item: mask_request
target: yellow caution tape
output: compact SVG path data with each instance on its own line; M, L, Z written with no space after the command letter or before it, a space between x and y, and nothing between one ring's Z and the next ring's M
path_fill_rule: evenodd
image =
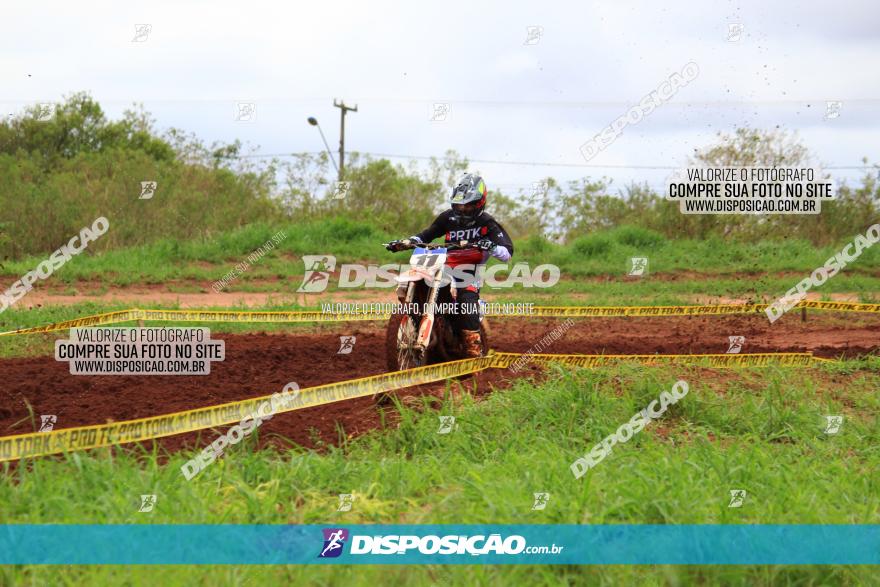
M245 416L254 412L261 403L272 400L270 395L246 400L158 416L120 422L25 434L0 438L0 462L32 456L40 456L74 450L83 450L158 438L240 422ZM491 355L483 358L470 359L350 380L303 389L288 405L278 408L277 414L375 394L477 372L489 367L493 359Z
M525 355L514 353L491 353L486 357L456 361L318 386L301 390L287 406L279 406L275 413L282 413L380 393L474 373L489 368L509 367L527 356L529 361L542 364L559 363L583 367L596 367L623 361L636 361L645 365L668 364L699 364L703 362L715 367L780 365L805 366L827 360L814 357L808 353L778 353L727 355ZM260 404L271 400L273 396L263 396L246 400L158 416L126 421L10 436L0 438L0 462L77 450L85 450L159 438L240 422L244 417L255 412Z
M539 317L601 317L634 316L642 317L657 316L690 316L713 315L748 314L764 312L770 304L722 304L720 305L674 306L535 306L532 313L527 315ZM802 301L795 307L829 311L880 313L880 304L872 304L848 302ZM508 316L511 314L497 313L486 316Z
M336 322L362 320L368 321L386 319L390 315L329 313L318 311L261 312L241 311L175 310L135 309L126 310L95 315L37 327L24 328L0 333L0 336L51 332L77 327L97 326L138 320L188 322L221 322L230 323L234 322L261 323Z
M387 319L391 315L387 313L327 313L320 311L259 312L255 311L163 310L143 309L138 308L102 314L36 327L25 328L0 333L0 336L58 331L75 327L96 326L137 320L187 322L301 323L316 322L369 321ZM741 304L682 306L532 306L529 313L508 313L503 310L503 303L500 310L486 313L490 317L606 317L629 316L643 317L658 316L689 316L714 315L750 314L763 312L769 304ZM880 313L880 304L872 304L848 302L800 301L797 307L829 311Z
M42 326L26 328L0 333L0 336L6 335L27 334L55 331L78 327L98 326L108 324L137 320L137 310L130 309L84 317L57 323Z
M530 316L543 317L607 317L630 316L646 317L653 316L692 316L707 315L748 314L761 312L768 306L765 304L733 304L729 305L675 306L548 306L534 307Z
M876 313L880 312L880 304L865 303L845 302L821 301L811 301L803 300L796 305L798 307L823 310L828 311L836 311L859 312Z
M809 366L824 362L831 362L830 359L815 357L810 353L772 353L726 354L676 355L640 354L632 355L609 355L533 354L499 353L491 356L495 359L491 366L497 368L511 368L517 370L530 363L546 365L554 362L572 366L591 368L610 365L624 361L635 362L648 366L673 364L702 365L715 368L776 365L781 366Z

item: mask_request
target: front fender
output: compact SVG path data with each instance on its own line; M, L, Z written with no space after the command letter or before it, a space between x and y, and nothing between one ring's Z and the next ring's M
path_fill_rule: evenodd
M424 280L428 275L424 271L420 271L415 269L409 269L396 277L396 281L399 283L405 283Z

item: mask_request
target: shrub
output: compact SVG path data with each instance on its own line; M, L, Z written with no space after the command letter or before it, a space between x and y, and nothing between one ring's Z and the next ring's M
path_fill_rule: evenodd
M662 234L652 230L636 226L626 225L620 227L613 232L613 238L619 243L641 249L650 249L661 246L665 243L666 239Z
M576 238L572 244L573 250L578 254L588 257L603 257L612 249L613 243L610 238L602 234L594 234Z

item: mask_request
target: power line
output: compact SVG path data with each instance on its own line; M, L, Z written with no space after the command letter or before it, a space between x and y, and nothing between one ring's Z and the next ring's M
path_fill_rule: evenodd
M667 170L680 170L683 166L639 165L608 165L581 163L569 163L499 160L466 158L469 163L476 163L508 165L579 168L620 169ZM443 160L445 156L427 156L394 154L359 151L352 151L354 153L376 157L421 160ZM283 157L293 157L301 155L316 155L322 152L303 152L299 153L277 153L242 155L237 158L260 158ZM872 170L878 167L874 165L861 165L857 166L822 166L823 170Z
M359 102L431 104L442 103L459 105L490 106L518 106L574 108L589 107L631 107L637 100L578 101L552 100L504 100L439 98L353 97ZM851 98L832 97L828 98L809 98L738 100L689 100L664 102L665 105L678 106L742 106L804 104L823 104L830 101L846 104L867 103L879 103L880 98ZM232 103L241 102L241 98L147 98L139 97L127 99L104 99L101 103L112 104L153 103L184 103L188 102L199 103L211 102ZM258 103L277 103L326 101L330 97L250 97L250 101ZM33 104L33 100L4 100L8 104Z
M434 98L430 99L420 98L358 98L358 102L377 102L422 103L426 104L441 103L486 106L523 106L577 108L584 107L631 107L635 102L631 100L603 101L577 101L503 100L454 99ZM664 102L664 105L679 106L745 106L799 104L823 104L830 101L845 103L875 103L880 102L880 98L811 98L809 99L747 100L692 100Z

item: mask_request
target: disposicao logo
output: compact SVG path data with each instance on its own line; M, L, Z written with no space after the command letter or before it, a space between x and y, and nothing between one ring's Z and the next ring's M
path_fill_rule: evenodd
M361 555L389 555L393 556L410 555L482 556L491 555L559 555L565 547L554 545L528 546L525 537L518 535L509 535L505 537L497 533L486 535L370 535L350 534L348 530L340 528L323 529L323 547L317 558L335 558L341 556L345 549L346 542L350 542L347 553L352 556Z
M323 545L323 549L317 558L333 558L338 557L342 554L345 542L349 537L349 531L345 529L336 528L322 529L324 538Z

